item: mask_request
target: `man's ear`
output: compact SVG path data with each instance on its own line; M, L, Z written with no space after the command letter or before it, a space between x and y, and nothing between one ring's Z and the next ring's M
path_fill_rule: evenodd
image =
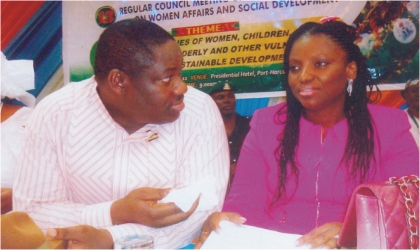
M119 94L124 95L127 84L128 77L123 71L116 69L114 69L109 72L107 81L110 88L115 92Z

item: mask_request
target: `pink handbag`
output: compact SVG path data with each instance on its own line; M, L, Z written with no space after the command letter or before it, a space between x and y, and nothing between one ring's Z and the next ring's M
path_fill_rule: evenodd
M342 247L364 249L389 249L393 248L402 249L419 249L419 178L414 175L397 178L390 178L389 182L377 183L368 183L359 185L353 192L338 240L338 245Z

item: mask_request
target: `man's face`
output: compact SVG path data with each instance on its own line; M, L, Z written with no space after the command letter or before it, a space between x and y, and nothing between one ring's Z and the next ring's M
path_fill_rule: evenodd
M175 121L179 116L181 111L185 105L183 101L184 95L187 91L187 87L182 79L181 74L183 56L179 47L175 41L171 40L164 44L153 49L154 59L154 63L149 68L145 69L141 75L135 78L130 80L129 88L126 91L127 95L125 97L126 112L128 112L128 116L138 125L153 124L161 124Z
M235 114L236 103L236 99L233 91L224 91L216 93L215 93L211 95L211 96L217 105L222 115L223 116L227 116Z
M418 84L410 86L406 90L405 88L404 98L405 98L410 109L419 109L419 84Z

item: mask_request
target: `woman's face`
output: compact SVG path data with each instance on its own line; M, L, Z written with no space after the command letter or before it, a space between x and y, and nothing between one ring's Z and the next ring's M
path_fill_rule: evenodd
M411 86L409 88L405 89L404 94L404 98L406 99L408 106L410 110L417 110L418 113L419 107L419 84Z
M311 110L318 111L326 110L331 108L344 110L344 104L347 93L346 91L348 79L355 79L357 72L357 66L355 62L347 62L345 51L331 40L328 36L321 34L315 35L306 35L296 40L292 47L289 59L289 70L288 81L293 94L307 111Z

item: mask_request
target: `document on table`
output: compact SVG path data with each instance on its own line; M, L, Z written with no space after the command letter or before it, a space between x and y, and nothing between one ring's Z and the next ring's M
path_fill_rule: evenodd
M273 249L303 249L305 248L295 246L297 239L302 235L282 233L265 229L244 225L238 225L228 221L221 221L219 234L213 231L200 249Z

